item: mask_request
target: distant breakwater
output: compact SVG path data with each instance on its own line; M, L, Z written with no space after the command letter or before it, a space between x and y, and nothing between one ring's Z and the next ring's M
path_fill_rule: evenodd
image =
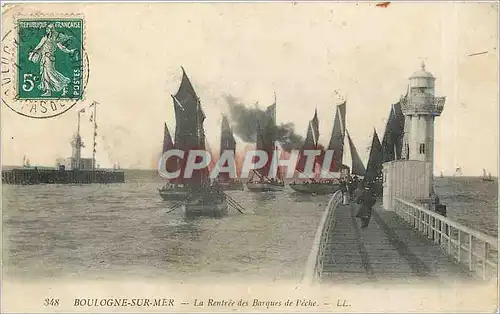
M111 183L125 183L125 176L123 171L91 170L67 170L45 169L30 168L28 169L20 169L2 170L2 182L5 184L18 184L22 185L45 184L72 184Z

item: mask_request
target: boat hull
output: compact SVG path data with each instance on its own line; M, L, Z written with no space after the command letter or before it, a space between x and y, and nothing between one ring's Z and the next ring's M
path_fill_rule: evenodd
M222 183L219 183L219 184L223 191L224 190L226 191L231 190L244 190L244 186L242 182L227 182Z
M260 192L277 191L281 191L284 189L284 185L274 184L269 183L265 182L264 183L258 182L248 182L247 185L248 190L252 192Z
M330 194L335 192L340 189L340 184L311 184L297 183L293 183L289 185L293 190L300 193L315 194Z
M215 202L213 201L205 201L201 200L195 203L190 202L186 202L183 206L184 213L186 217L192 217L190 218L202 216L209 217L220 217L224 216L228 214L228 205L227 200L223 199L225 200Z
M163 200L168 201L176 201L185 200L187 197L188 193L186 190L176 189L173 189L169 190L159 190L159 194L162 198Z

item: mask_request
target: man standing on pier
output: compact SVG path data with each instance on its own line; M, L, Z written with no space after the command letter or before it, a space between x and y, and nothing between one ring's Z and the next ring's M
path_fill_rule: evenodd
M350 197L351 199L355 198L355 193L358 187L358 185L359 181L357 176L354 176L354 177L351 181L349 185L349 191Z
M439 197L436 193L434 189L432 189L432 191L431 195L429 199L429 210L436 211L436 207L437 208L439 204L440 206L440 201Z
M342 202L343 205L347 205L349 204L348 199L348 191L347 180L343 179L340 183L340 191L341 189L343 199Z
M372 189L370 185L367 185L367 187L365 187L364 192L362 196L358 198L358 202L360 205L360 209L356 216L356 217L360 218L362 223L361 228L365 228L368 227L371 217L372 212L372 208L376 202Z

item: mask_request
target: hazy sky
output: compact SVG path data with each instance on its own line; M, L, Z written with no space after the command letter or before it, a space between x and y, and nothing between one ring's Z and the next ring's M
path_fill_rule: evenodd
M421 60L425 60L428 69L436 78L436 95L448 97L442 116L436 119L435 173L452 174L456 167L462 167L464 175L479 175L483 167L497 175L498 140L497 71L498 5L491 3L393 3L387 8L375 7L375 3L203 3L55 4L19 5L9 10L8 15L21 11L28 12L34 9L44 12L76 12L84 14L86 21L86 47L90 60L90 77L86 93L87 100L57 118L38 120L22 117L2 105L2 156L4 165L21 164L23 155L27 154L33 164L53 166L56 158L71 155L70 139L76 128L77 111L95 100L100 102L98 114L98 145L97 162L104 168L118 160L123 168L154 168L162 146L163 124L166 120L173 133L175 127L171 95L177 91L184 66L200 98L207 117L205 126L209 144L218 147L221 113L229 111L223 95L230 94L250 105L258 101L263 108L272 103L274 90L277 95L277 121L295 123L297 132L305 136L308 121L317 107L320 119L321 142L328 144L333 121L334 106L340 102L334 91L347 98L347 127L366 164L373 127L382 137L390 106L405 92L409 76L419 68ZM85 157L91 157L92 129L87 115L82 121L82 133L86 146L83 151ZM484 51L489 52L475 57L466 55Z

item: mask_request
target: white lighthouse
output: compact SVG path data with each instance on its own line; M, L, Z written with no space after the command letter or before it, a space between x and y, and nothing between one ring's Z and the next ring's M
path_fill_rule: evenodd
M413 74L409 79L409 88L407 97L403 98L401 102L401 107L402 111L405 116L405 123L403 143L403 158L407 160L416 160L429 162L433 168L434 154L434 125L435 117L440 116L444 107L445 97L435 97L435 79L432 74L425 69L425 65L422 61L421 69Z
M435 77L425 69L425 65L422 61L421 69L415 72L409 79L408 94L400 100L401 109L405 117L402 156L402 160L389 161L383 165L384 183L384 207L391 210L394 205L394 198L413 200L429 198L433 189L434 147L434 119L442 114L446 97L435 97Z

